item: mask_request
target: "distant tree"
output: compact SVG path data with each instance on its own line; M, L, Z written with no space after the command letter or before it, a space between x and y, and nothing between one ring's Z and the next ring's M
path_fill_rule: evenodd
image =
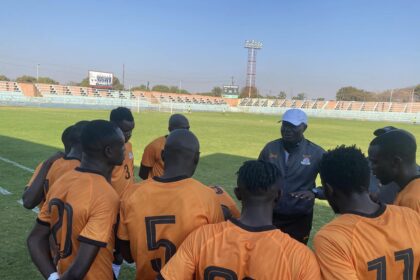
M31 76L23 75L25 76L18 77L16 80L16 82L29 83L36 83L37 81L37 79L35 77Z
M0 75L0 81L9 81L11 80L4 75Z
M79 86L79 83L72 81L70 81L66 83L66 85L71 86Z
M152 87L152 91L162 92L166 93L170 92L170 90L168 86L164 85L156 85Z
M306 94L304 93L300 93L296 96L291 98L294 100L305 100L306 98Z
M82 87L87 87L91 86L89 84L89 79L88 77L84 79L78 84L78 85Z
M212 96L214 95L210 92L203 92L201 93L196 93L196 95L208 96Z
M280 92L277 97L277 98L282 99L286 99L287 97L287 96L286 92L282 91L280 91Z
M350 86L346 87L343 87L338 90L336 94L336 100L341 101L371 101L376 100L376 95L366 91Z
M212 96L219 97L221 97L223 92L222 88L217 86L215 87L213 87L213 89L211 91Z
M59 84L58 82L48 77L39 77L37 83L44 84Z
M132 87L131 90L135 91L139 90L140 91L149 91L149 90L146 85L143 84L139 86Z
M113 83L112 88L115 90L124 90L124 87L120 82L118 78L114 76L113 79Z
M266 96L265 97L265 98L270 99L278 99L278 97L273 95L268 95Z
M253 87L250 87L246 86L241 89L239 97L242 98L246 98L250 97L252 98L256 98L260 97L259 93L257 88Z
M325 101L325 98L321 97L319 97L315 100L318 101Z
M169 86L169 91L167 92L174 93L179 93L179 88L176 86Z

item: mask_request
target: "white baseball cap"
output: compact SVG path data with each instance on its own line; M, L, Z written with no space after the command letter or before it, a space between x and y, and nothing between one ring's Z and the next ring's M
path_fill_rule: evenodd
M294 125L294 126L298 126L303 123L306 124L307 124L307 120L308 121L306 113L302 110L298 109L289 109L283 114L282 121L286 121Z

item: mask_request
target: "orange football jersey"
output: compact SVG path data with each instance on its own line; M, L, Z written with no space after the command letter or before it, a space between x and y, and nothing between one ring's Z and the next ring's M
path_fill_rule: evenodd
M215 191L217 197L222 207L224 207L228 208L233 218L239 218L240 216L240 212L235 201L233 199L222 187L218 186L208 186L211 188Z
M111 184L121 198L123 194L129 186L134 183L134 158L132 150L132 145L129 141L125 145L125 154L123 164L119 166L115 166L112 173Z
M146 167L152 168L149 174L149 178L152 178L156 176L158 177L163 175L164 163L161 156L163 150L166 142L166 137L168 136L163 136L154 140L145 147L144 152L142 158L141 164Z
M137 273L136 279L155 279L162 266L175 254L177 248L191 231L202 225L220 222L224 220L223 213L214 191L192 178L179 177L168 180L155 177L132 186L129 192L122 198L120 213L120 221L117 235L119 239L130 241L131 254L136 264Z
M188 236L176 253L161 271L161 275L165 280L192 279L200 280L215 279L280 279L284 280L301 279L320 280L320 270L314 255L306 246L298 242L279 230L275 226L253 227L246 226L235 218L225 222L201 227Z
M390 205L382 205L378 212L370 216L354 213L343 214L322 228L316 235L314 239L315 252L321 269L322 277L326 279L340 279L344 280L361 279L377 279L382 280L389 279L420 279L420 216L412 209Z
M56 160L51 166L47 174L44 184L44 192L43 199L38 207L41 209L44 203L46 195L49 189L49 187L53 185L62 175L71 170L73 170L80 165L80 160L76 158L67 157L63 157ZM43 164L44 163L40 163L35 170L33 175L28 183L28 188L32 184L39 172Z
M68 172L59 179L50 189L47 195L46 202L43 206L38 216L38 223L51 227L51 233L58 247L52 251L59 252L54 258L58 263L58 270L60 274L63 274L73 262L77 255L80 242L83 242L101 247L84 279L86 280L95 279L113 279L112 264L113 258L114 238L114 228L119 206L119 198L115 191L103 176L92 171L80 168Z
M397 205L411 208L420 214L420 177L417 177L408 184L403 190L399 192L394 202L395 205Z

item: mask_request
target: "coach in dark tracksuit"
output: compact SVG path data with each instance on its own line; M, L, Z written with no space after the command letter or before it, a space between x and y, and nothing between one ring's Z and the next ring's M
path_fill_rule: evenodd
M315 181L319 171L320 162L324 151L321 147L304 138L303 134L307 127L307 116L301 109L290 109L283 114L281 130L281 138L268 143L260 153L259 159L273 163L280 169L284 182L283 193L273 213L273 224L284 232L288 234L295 239L306 244L309 238L312 225L313 211L316 189Z

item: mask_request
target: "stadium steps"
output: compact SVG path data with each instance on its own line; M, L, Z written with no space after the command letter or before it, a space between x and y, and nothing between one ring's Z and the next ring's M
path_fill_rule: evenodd
M24 95L30 97L42 97L42 95L37 91L35 86L34 84L24 83L20 83L19 85Z

